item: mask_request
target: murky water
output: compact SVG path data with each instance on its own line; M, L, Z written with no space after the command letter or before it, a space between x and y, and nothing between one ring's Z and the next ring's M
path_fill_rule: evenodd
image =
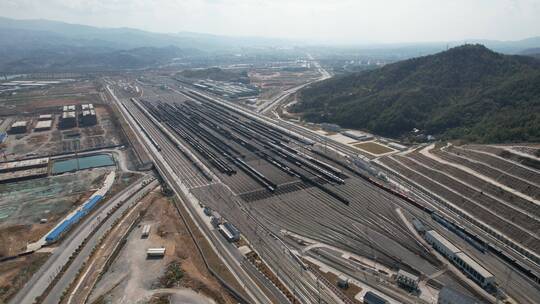
M98 154L100 155L87 156L76 158L69 159L65 160L54 161L52 169L52 174L60 174L66 172L106 166L111 166L115 164L115 163L111 155L105 154Z

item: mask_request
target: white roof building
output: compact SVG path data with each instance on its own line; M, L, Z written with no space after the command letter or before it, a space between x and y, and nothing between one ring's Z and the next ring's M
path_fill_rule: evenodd
M50 129L52 126L52 120L44 120L42 121L38 121L37 125L36 123L35 129Z

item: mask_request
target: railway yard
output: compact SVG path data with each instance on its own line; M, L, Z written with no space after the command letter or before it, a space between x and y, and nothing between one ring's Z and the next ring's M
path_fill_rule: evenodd
M320 140L322 136L285 121L273 121L230 105L213 96L167 83L169 87L166 91L155 85L140 86L142 94L134 94L121 89L115 89L120 104L146 138L147 145L166 162L190 195L234 224L292 293L296 302L316 302L319 297L326 301L343 295L329 287L316 290L314 280L317 270L305 271L305 258L318 258L326 268L337 269L339 275L348 274L350 278L364 281L375 278L388 282L390 298L401 302L430 301L425 297L419 297L403 291L392 284L398 270L403 269L419 275L425 286L441 284L455 288L466 294L479 296L485 301L493 301L497 298L516 303L535 303L539 298L534 255L538 253L538 191L535 180L537 171L503 161L506 167L496 167L500 157L483 157L483 147L448 147L432 153L444 158L473 154L488 165L477 161L462 162L474 170L482 166L482 177L471 174L469 170L444 163L436 165L419 150L407 154L398 153L376 159L377 167L405 185L427 183L427 191L411 193L413 188L389 191L391 183L386 179L381 180L347 157L356 153L354 147ZM490 293L463 279L459 269L451 271L447 261L433 253L410 223L418 219L425 225L442 233L476 260L485 263L498 281ZM446 230L432 214L436 209L450 222L458 219L475 233L484 233L482 240L497 242L498 249L509 250L511 257L528 254L529 259L524 265L532 276L511 267L501 258L486 252L487 247L479 251L473 243ZM354 273L351 269L350 261L324 259L317 251L304 250L312 246L328 246L344 252L346 256L353 254L387 267L389 274L381 277L367 270ZM470 222L456 217L455 210L445 205L433 205L445 200L465 206ZM453 182L460 192L450 191ZM519 246L507 242L505 237L515 241ZM491 233L491 229L501 233L502 237ZM409 196L417 198L412 205ZM427 286L422 292L433 292ZM430 198L423 192L433 192ZM479 223L490 229L482 230ZM287 258L283 258L283 252L288 252ZM439 195L438 188L446 191Z
M128 303L366 303L372 293L391 303L437 303L446 288L482 303L540 303L540 158L538 145L461 145L443 142L404 146L394 140L355 130L332 131L280 117L277 112L302 86L331 76L313 60L291 70L279 65L253 69L246 74L261 88L256 102L251 104L205 90L174 78L175 73L155 71L120 74L76 81L67 81L0 99L0 107L9 111L1 115L0 132L5 134L0 165L0 270L0 302L16 303ZM51 121L50 128L39 128L44 120Z

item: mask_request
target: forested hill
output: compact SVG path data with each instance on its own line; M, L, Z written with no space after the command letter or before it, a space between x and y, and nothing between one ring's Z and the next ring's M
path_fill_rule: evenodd
M457 138L480 142L501 142L540 141L540 60L528 57L503 55L492 51L481 45L464 45L433 55L408 60L388 65L373 71L345 75L315 84L301 91L300 98L301 102L295 105L294 111L301 113L308 121L337 123L341 126L360 129L366 129L381 135L393 137L404 136L414 128L422 130L427 134L439 135L448 138Z

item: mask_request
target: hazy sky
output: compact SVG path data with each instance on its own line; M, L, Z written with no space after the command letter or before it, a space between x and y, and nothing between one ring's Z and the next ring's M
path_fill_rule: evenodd
M330 0L121 0L0 0L0 15L19 19L36 18L50 19L106 27L130 27L159 32L189 31L231 35L275 37L346 43L379 42L405 42L461 40L475 38L514 40L540 35L540 0Z

